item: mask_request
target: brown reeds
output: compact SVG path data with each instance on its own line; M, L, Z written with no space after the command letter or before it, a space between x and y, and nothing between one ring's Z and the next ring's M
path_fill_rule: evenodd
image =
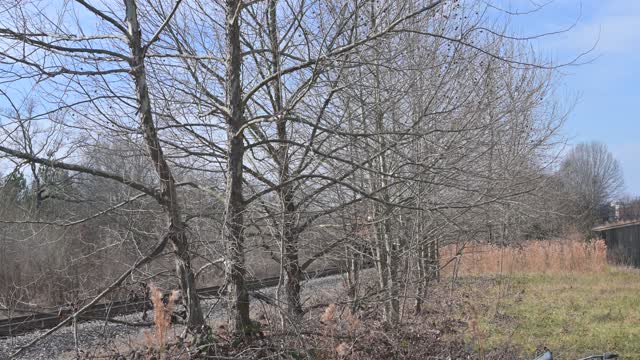
M501 246L490 244L477 244L465 246L458 269L459 274L472 275L506 273L543 273L600 272L606 270L607 260L607 252L605 243L602 239L589 242L582 241L577 236L568 239L543 241L530 241L511 246ZM448 245L441 250L442 264L446 263L459 252L460 247L455 245ZM452 271L450 268L444 271Z
M154 285L150 285L150 299L153 305L154 313L154 332L145 331L145 338L147 343L147 347L151 349L155 346L160 353L162 353L166 346L167 335L171 327L171 318L180 295L180 292L176 290L172 291L166 301L163 301L163 292Z

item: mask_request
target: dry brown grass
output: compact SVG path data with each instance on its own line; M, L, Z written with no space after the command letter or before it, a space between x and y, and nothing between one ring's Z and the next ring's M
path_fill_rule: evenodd
M332 303L325 310L320 319L321 322L327 324L332 323L334 320L337 307L336 304Z
M601 272L606 269L607 261L607 252L605 243L602 239L589 242L581 241L577 236L568 239L544 241L531 241L522 243L518 246L500 246L488 244L468 245L463 249L457 273L464 275L495 274L504 273L574 273ZM446 272L452 272L455 262L448 261L459 253L460 245L448 245L441 250L441 257L443 264L449 262Z
M151 352L155 347L161 354L166 347L167 335L171 327L171 317L172 315L180 295L179 291L172 291L166 303L163 300L163 292L154 285L150 285L150 300L152 301L154 310L154 327L153 332L146 330L144 334L147 347Z

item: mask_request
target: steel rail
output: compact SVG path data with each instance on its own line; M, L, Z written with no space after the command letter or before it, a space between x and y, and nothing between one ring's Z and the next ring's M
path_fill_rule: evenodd
M0 320L0 338L17 336L37 330L49 329L55 327L67 316L63 316L53 313L42 312L44 313L36 313L24 316L13 317ZM77 322L98 321L104 321L121 322L114 319L115 317L144 311L145 309L153 309L149 300L143 300L137 301L133 300L121 300L107 303L100 303L93 306L78 317ZM246 281L247 290L257 290L270 287L277 285L279 281L279 277L270 277L267 278ZM316 279L340 274L344 272L344 269L336 268L331 268L323 270L306 272L302 275L304 280ZM197 289L199 296L214 296L219 294L223 286L214 286ZM134 324L140 326L151 325L145 323Z

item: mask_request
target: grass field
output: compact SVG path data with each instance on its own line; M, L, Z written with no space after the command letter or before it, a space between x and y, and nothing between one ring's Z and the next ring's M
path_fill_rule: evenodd
M582 273L519 274L484 276L470 276L462 280L471 293L467 302L469 327L466 335L480 354L491 349L509 347L522 350L522 358L530 358L544 346L552 349L556 359L576 359L588 354L615 351L625 359L640 359L640 271L618 268L608 268L603 271ZM479 280L487 285L478 286Z

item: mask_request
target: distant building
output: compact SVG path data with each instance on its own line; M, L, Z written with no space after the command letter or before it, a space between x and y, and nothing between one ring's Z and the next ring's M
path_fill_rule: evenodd
M607 259L610 264L629 266L640 267L640 220L625 223L611 224L607 224L596 227L592 229L595 233L605 240L607 247Z
M600 223L609 223L619 221L620 217L620 205L616 202L612 202L607 204L601 205L598 209L598 217Z

